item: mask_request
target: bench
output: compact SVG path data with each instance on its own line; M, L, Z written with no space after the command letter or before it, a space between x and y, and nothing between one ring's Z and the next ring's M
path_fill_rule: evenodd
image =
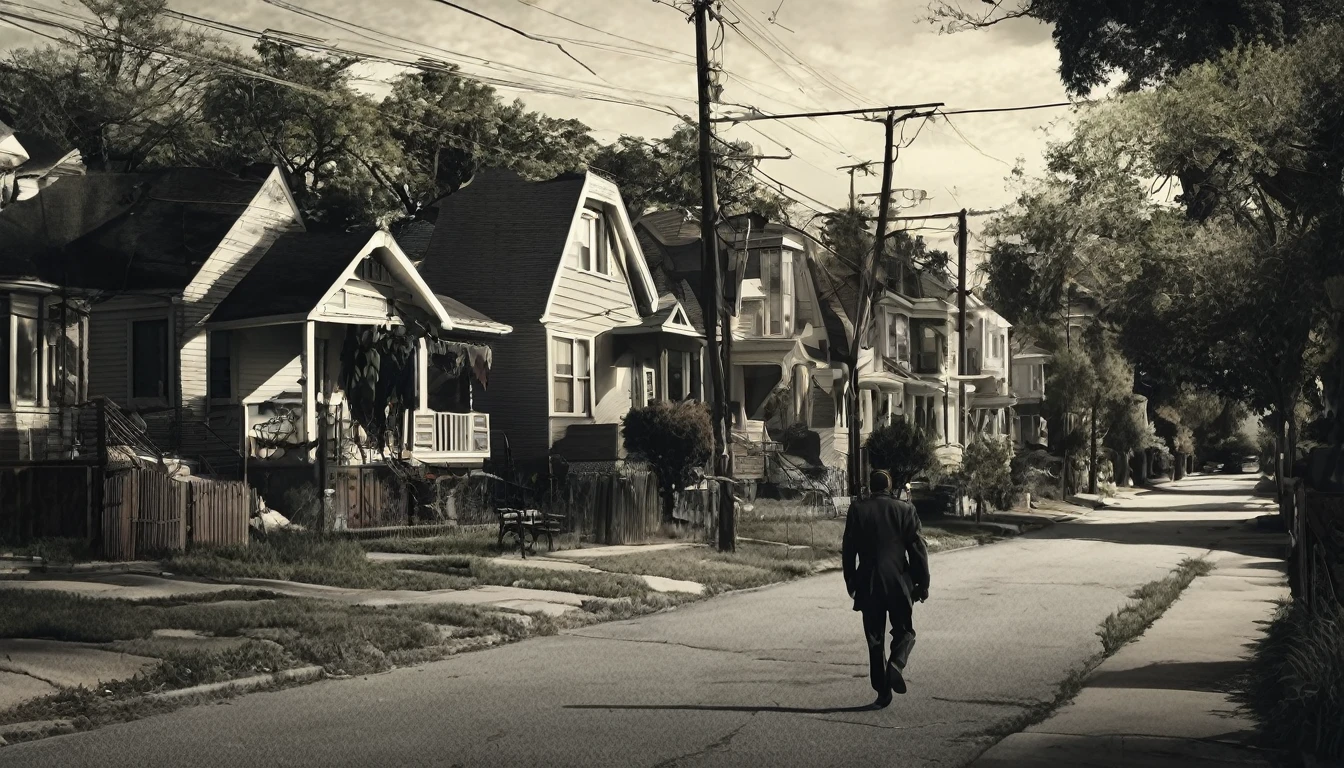
M494 511L499 521L498 546L503 548L506 535L512 537L511 549L516 548L524 552L535 552L536 541L543 536L547 539L548 551L554 551L554 536L564 532L564 515L531 509L498 508Z

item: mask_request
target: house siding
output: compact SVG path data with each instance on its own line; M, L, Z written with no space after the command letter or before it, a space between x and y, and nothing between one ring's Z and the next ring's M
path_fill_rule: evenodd
M547 424L548 412L547 334L540 323L533 322L491 343L493 358L488 387L475 396L476 409L490 414L492 434L491 441L494 458L502 461L507 453L520 462L545 458L550 444Z
M89 317L88 390L91 397L107 397L119 406L133 407L129 390L131 350L131 323L138 320L166 319L172 314L167 298L126 296L114 298L106 302L94 305ZM177 360L170 360L170 377L176 368Z
M304 229L277 169L262 188L185 290L179 314L178 337L180 351L180 372L178 376L179 448L184 454L194 455L208 449L214 439L204 427L209 417L207 393L208 371L207 335L202 324L214 309L232 290L282 233Z
M234 331L235 342L241 351L237 359L239 368L237 375L239 400L243 403L256 403L275 397L284 392L296 392L301 390L303 334L303 327L300 323Z
M630 372L626 366L616 367L610 330L619 326L637 323L640 318L626 274L615 253L611 254L612 275L606 276L578 269L571 255L578 246L577 237L570 237L545 317L547 334L592 338L592 412L586 416L551 416L548 432L548 448L564 437L569 427L575 424L618 423L632 406ZM611 207L599 198L606 226L620 226ZM543 359L547 360L545 391L549 393L549 343ZM545 406L548 413L552 407L547 394Z

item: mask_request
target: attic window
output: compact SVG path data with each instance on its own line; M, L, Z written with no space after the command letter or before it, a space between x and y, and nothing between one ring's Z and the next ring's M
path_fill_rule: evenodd
M361 261L358 270L358 274L360 278L370 282L389 284L393 282L389 272L384 265L373 256L369 256Z
M671 321L673 324L684 325L689 325L689 323L684 312L681 308L676 308L672 316Z
M576 254L577 266L580 270L606 275L610 274L609 256L610 252L610 239L602 215L596 211L585 209L581 217Z

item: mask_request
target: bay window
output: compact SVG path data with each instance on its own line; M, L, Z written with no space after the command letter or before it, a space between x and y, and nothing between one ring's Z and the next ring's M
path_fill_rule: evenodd
M552 337L551 351L553 376L552 384L553 410L556 414L587 415L590 409L591 349L589 340L560 337Z

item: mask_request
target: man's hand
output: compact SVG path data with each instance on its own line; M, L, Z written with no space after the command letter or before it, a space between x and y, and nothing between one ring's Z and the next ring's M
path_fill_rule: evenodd
M926 601L929 595L928 588L926 587L918 587L915 596L917 601L922 603L922 602Z

